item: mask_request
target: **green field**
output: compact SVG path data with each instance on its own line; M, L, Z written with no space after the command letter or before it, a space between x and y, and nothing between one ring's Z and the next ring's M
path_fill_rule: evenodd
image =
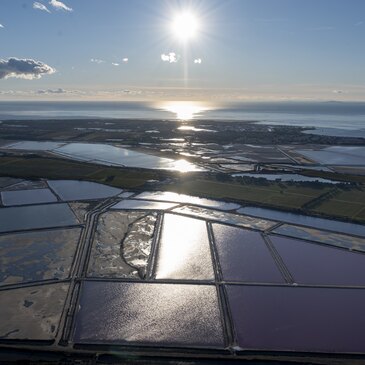
M334 196L329 198L314 208L313 211L316 213L338 216L339 217L346 217L352 219L361 221L365 221L365 189L362 187L357 187L350 190L342 190L338 189L338 192Z
M340 188L327 185L315 185L272 182L259 185L254 179L250 182L241 183L232 181L218 181L214 175L204 177L200 174L183 174L161 171L140 169L109 167L57 158L34 155L29 156L0 156L0 176L5 176L29 179L45 178L50 179L64 179L85 180L107 184L111 186L129 189L139 189L147 188L146 184L151 180L159 182L158 186L148 185L148 189L165 190L211 198L222 199L238 202L242 204L255 204L292 211L301 211L324 216L349 219L360 222L365 222L365 188L361 185L346 188Z

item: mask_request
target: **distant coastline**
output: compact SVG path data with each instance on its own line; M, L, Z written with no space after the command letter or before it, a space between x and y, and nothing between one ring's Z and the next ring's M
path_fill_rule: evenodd
M315 133L336 133L346 134L347 129L352 136L355 131L359 131L365 135L365 102L249 102L244 103L228 103L193 113L191 119L208 120L225 120L256 121L260 123L267 124L313 127L317 129ZM177 120L177 114L172 111L168 111L156 106L155 102L64 102L50 101L46 102L34 101L0 101L0 120L25 120L48 119L87 119L91 118L116 119L136 119ZM332 129L342 130L336 132Z

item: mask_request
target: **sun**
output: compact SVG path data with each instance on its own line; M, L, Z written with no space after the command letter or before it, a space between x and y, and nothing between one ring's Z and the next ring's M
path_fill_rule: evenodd
M185 42L195 37L198 31L199 27L199 23L197 17L192 13L188 11L179 14L174 17L172 24L172 30L175 36L181 41Z

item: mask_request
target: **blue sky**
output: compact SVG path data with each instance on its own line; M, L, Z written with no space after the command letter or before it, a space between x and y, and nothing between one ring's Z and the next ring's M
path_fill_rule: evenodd
M351 100L365 100L365 0L207 0L185 1L163 0L65 0L61 3L56 0L39 0L35 10L33 0L0 0L0 60L0 99L109 99L113 100L158 99L174 100L179 99L265 100L288 99ZM195 37L183 45L172 32L171 23L175 16L187 9L195 15L200 28ZM32 68L45 65L37 74L22 74L24 67ZM174 62L163 62L161 55L174 54ZM8 63L11 58L25 60L18 71L18 62Z

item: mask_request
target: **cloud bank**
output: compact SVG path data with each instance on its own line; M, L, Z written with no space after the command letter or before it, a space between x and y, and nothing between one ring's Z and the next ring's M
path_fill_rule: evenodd
M177 56L175 52L171 52L167 54L161 54L161 59L163 62L176 63L178 60Z
M70 12L71 12L74 10L70 7L69 7L62 2L57 0L52 0L48 3L52 6L57 10L62 10Z
M42 78L40 77L47 74L52 74L56 72L56 70L50 66L42 62L31 59L24 59L10 58L7 60L0 59L0 79L5 79L14 77L17 78L27 79L29 80Z
M43 4L39 2L34 2L33 5L33 9L35 9L48 12L49 13L51 13L49 9Z

